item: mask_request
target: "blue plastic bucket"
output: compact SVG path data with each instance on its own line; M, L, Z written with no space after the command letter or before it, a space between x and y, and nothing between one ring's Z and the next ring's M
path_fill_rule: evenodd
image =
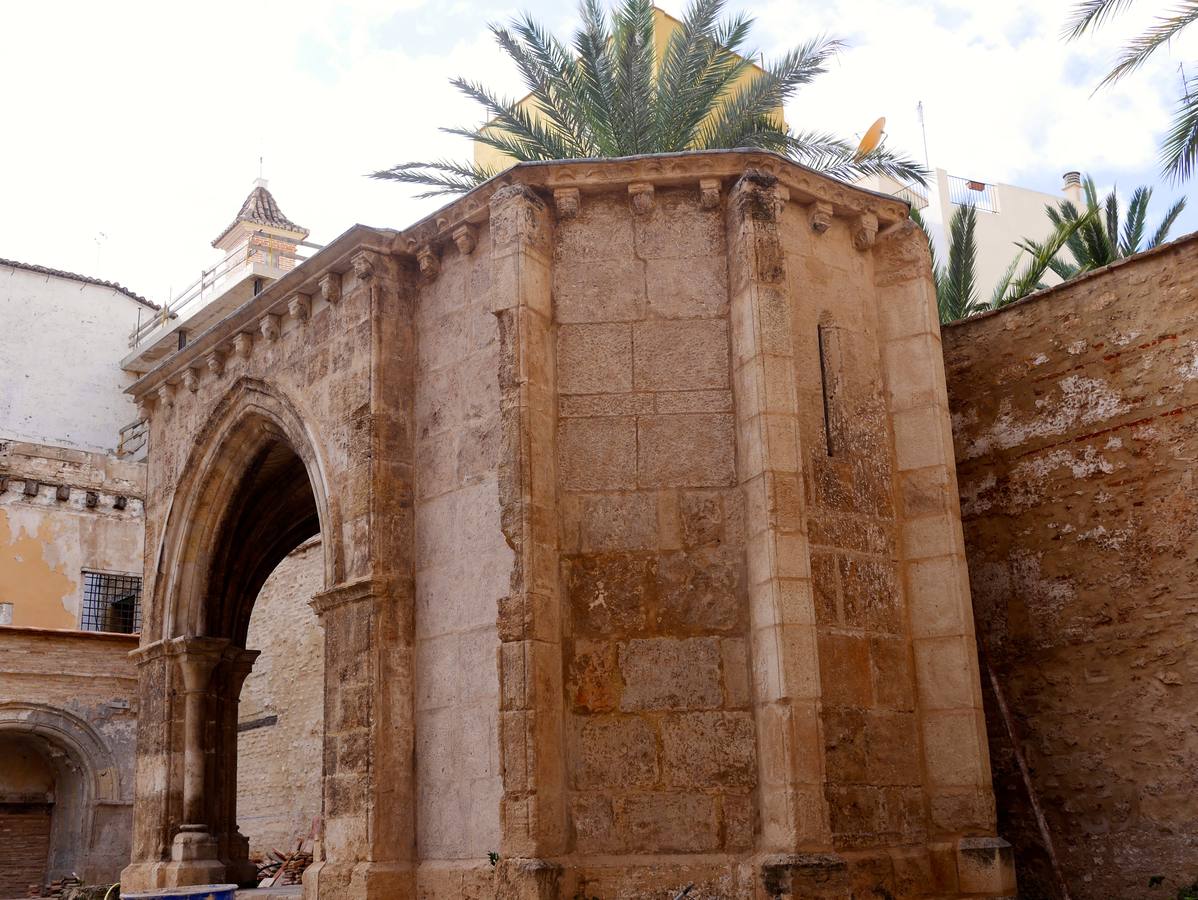
M121 900L147 900L147 898L156 898L156 900L235 900L236 884L223 884L221 885L210 885L188 886L161 889L145 892L127 893L121 892Z

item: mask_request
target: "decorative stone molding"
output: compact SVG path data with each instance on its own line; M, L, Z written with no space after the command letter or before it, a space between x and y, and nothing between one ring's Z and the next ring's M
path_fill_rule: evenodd
M199 371L193 367L189 367L183 371L183 385L190 392L194 393L198 390L199 384Z
M333 305L337 304L341 300L342 294L342 279L339 273L330 272L323 275L319 280L319 287L321 295L326 302Z
M297 293L288 300L288 312L290 317L298 322L303 323L309 320L311 312L311 298L308 294Z
M169 382L165 382L157 388L157 398L158 404L162 409L167 409L173 406L175 394L175 386Z
M218 350L214 350L206 355L205 360L206 365L209 371L214 377L218 378L222 376L224 371L224 356L222 352Z
M560 188L553 191L554 201L558 217L562 219L574 218L578 215L580 204L580 191L576 188Z
M834 215L834 210L832 204L821 201L816 201L810 205L809 220L812 230L819 234L823 234L830 228Z
M139 418L148 422L153 412L155 396L147 394L140 398L137 403L137 409Z
M873 245L877 236L878 224L877 217L871 213L862 213L854 221L852 234L853 246L860 251L869 250Z
M280 319L278 315L270 314L266 314L260 321L259 326L262 336L267 340L272 342L278 340L280 333Z
M393 590L394 578L367 576L338 584L313 596L309 604L319 617L332 610L342 606L388 595Z
M643 182L636 182L628 185L628 192L633 212L638 215L645 215L653 210L655 203L655 189L653 183Z
M467 224L463 224L454 230L452 234L452 238L460 253L467 256L473 252L477 244L476 229L473 225Z
M234 336L233 341L234 352L236 356L245 359L249 359L251 355L253 346L253 334L249 332L239 332Z
M416 253L417 263L421 276L427 280L433 280L439 275L440 269L440 259L430 245L425 244L419 247Z
M359 280L368 281L374 277L374 254L368 251L363 251L355 253L351 260L351 264L355 275Z
M700 202L701 209L714 209L719 207L720 201L721 181L712 177L699 180Z

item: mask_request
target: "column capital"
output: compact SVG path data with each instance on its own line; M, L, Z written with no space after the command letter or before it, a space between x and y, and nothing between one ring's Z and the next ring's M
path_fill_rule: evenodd
M317 615L322 617L332 610L345 605L357 603L393 594L399 585L399 577L392 575L366 576L337 584L313 595L310 605Z
M223 638L183 636L171 639L168 643L169 655L176 657L184 680L185 690L189 692L206 690L212 671L221 659L230 642Z

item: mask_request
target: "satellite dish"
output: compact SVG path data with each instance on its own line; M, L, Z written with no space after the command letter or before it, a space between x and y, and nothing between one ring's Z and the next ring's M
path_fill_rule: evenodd
M877 148L881 142L884 132L886 121L886 117L880 117L871 125L861 140L855 155L855 159L860 159L866 156Z

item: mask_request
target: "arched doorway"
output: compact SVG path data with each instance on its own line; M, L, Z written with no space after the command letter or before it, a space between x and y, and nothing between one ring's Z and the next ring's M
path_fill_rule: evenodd
M121 804L120 778L112 756L102 739L87 723L65 710L37 703L0 702L0 854L0 896L24 896L32 884L44 884L61 876L77 874L85 878L105 878L112 874L110 855L114 842L106 831L120 828L119 820L109 814Z
M213 451L177 510L186 525L167 535L167 551L174 562L164 574L162 618L166 652L178 666L180 702L173 715L172 737L183 746L178 810L165 881L176 884L219 882L256 883L256 871L249 859L249 842L238 826L237 813L239 700L260 649L246 645L251 613L268 576L298 547L321 533L322 503L317 461L304 432L277 411L250 404L213 435ZM321 773L318 765L307 777L319 785Z

